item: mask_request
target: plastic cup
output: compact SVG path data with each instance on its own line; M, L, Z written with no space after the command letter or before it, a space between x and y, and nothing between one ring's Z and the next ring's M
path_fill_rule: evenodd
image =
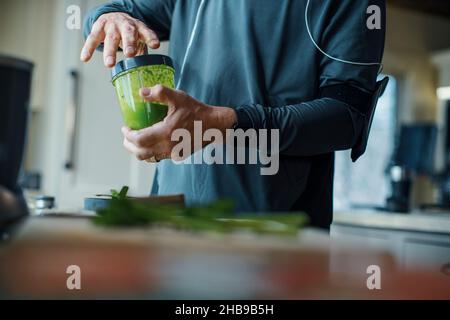
M175 72L171 58L163 55L143 55L121 61L113 68L112 75L112 82L116 91L125 125L134 130L139 130L153 125L161 121L166 117L168 109L166 105L159 103L145 101L139 94L140 89L144 87L151 87L160 84L170 88L174 88L174 74Z

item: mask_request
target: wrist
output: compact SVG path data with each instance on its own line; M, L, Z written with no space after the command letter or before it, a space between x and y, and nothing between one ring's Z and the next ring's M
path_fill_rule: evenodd
M237 122L237 117L236 113L233 108L228 107L216 106L209 106L210 110L208 117L208 123L207 128L214 128L219 130L223 133L225 133L227 129L233 128Z

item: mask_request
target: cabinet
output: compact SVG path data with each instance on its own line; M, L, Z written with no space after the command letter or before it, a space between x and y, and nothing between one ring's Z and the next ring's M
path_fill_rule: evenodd
M403 265L406 270L420 269L424 268L440 274L446 277L445 281L450 281L450 241L446 242L431 241L424 239L407 239L404 244L403 251Z
M444 281L450 281L450 229L448 234L418 231L412 230L404 230L384 228L379 228L338 223L334 223L331 228L330 233L331 239L334 247L339 249L339 244L344 244L351 243L353 247L358 247L368 249L383 250L389 252L395 260L397 264L402 270L409 271L426 269L442 276Z

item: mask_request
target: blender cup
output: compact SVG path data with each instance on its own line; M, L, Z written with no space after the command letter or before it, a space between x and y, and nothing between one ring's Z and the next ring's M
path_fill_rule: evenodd
M167 114L168 106L158 103L145 101L139 94L139 90L144 87L151 87L155 85L160 84L170 88L174 88L174 70L171 58L163 55L143 55L121 61L112 69L112 82L116 91L125 125L134 130L143 129L163 120Z

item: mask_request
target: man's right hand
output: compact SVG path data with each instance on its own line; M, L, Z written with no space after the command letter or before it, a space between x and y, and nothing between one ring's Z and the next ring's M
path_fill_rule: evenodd
M159 48L160 42L155 32L147 27L144 23L136 19L125 13L114 12L101 15L93 25L91 32L86 41L81 53L80 60L87 63L91 58L97 47L102 43L104 44L103 57L105 66L111 68L116 64L116 54L119 47L123 50L126 57L133 57L140 54L144 54L146 46L155 49Z

